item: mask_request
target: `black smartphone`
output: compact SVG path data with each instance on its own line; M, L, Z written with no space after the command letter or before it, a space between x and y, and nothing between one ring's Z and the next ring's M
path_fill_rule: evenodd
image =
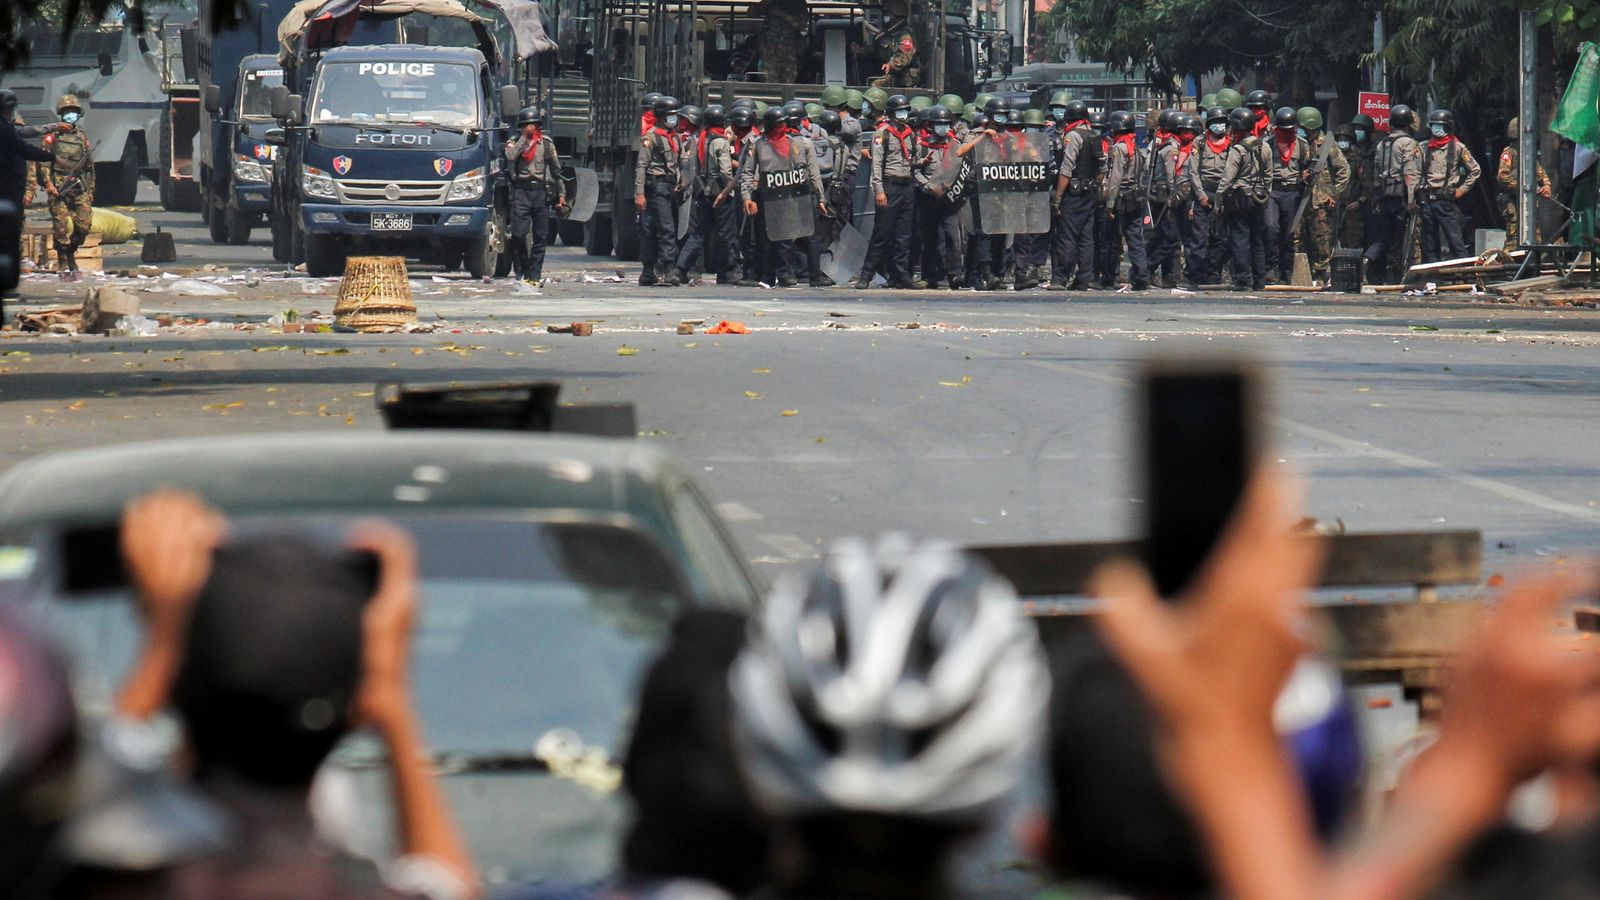
M1257 378L1242 360L1155 364L1147 368L1143 378L1145 502L1146 522L1144 545L1145 562L1162 597L1177 597L1209 555L1231 518L1257 461Z

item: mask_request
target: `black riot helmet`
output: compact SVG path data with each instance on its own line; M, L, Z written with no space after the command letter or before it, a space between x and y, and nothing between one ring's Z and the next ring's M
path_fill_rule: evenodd
M653 111L657 102L661 99L663 95L657 92L649 92L644 94L641 100L641 111L648 110Z
M1091 113L1089 117L1089 122L1091 127L1098 132L1102 133L1108 128L1108 115L1102 110L1098 110Z
M19 98L13 91L6 89L0 89L0 117L8 121L11 119L19 102Z
M1276 110L1273 116L1273 127L1278 128L1292 129L1296 128L1298 123L1295 111L1292 107L1285 106Z
M756 109L755 102L752 98L744 97L734 99L729 106L730 111L741 107L753 110Z
M728 119L726 110L721 104L710 104L704 108L704 124L708 127L722 127L726 126Z
M1172 130L1177 131L1189 131L1197 133L1202 130L1202 123L1199 116L1180 112L1174 119Z
M1089 118L1089 112L1086 104L1081 100L1070 100L1065 105L1065 111L1064 120L1067 122L1072 122L1085 120Z
M677 99L670 96L663 95L658 97L653 106L653 111L658 118L678 112L682 107L681 102Z
M952 124L954 117L948 108L936 105L929 108L923 112L922 121L928 127L939 124Z
M1256 117L1253 111L1245 107L1237 107L1228 114L1228 124L1230 129L1234 131L1249 132L1255 128Z
M1390 120L1391 128L1399 130L1410 130L1414 125L1414 114L1411 108L1404 104L1396 104L1390 110Z
M536 107L530 106L524 108L519 112L516 123L517 127L521 128L531 124L537 124L542 126L544 118L542 112ZM0 107L3 107L3 98L0 98Z
M1455 117L1449 109L1437 109L1429 113L1427 121L1431 129L1435 125L1442 125L1445 134L1453 134L1455 127Z
M1266 109L1270 107L1271 97L1267 91L1258 89L1249 93L1245 98L1244 107L1252 109Z
M910 103L908 97L903 94L895 94L888 97L885 106L885 111L892 115L895 111L910 108Z
M986 103L983 110L985 113L992 117L997 113L1004 113L1009 111L1009 105L1006 99L1001 97L991 97Z
M735 105L728 115L728 121L731 126L742 128L752 128L755 123L754 106L741 106Z
M1176 122L1177 116L1182 115L1178 110L1166 109L1159 112L1156 121L1156 127L1160 130L1169 132L1176 130Z
M680 121L685 121L698 130L704 122L704 115L702 109L695 105L689 104L682 107L679 112L680 117Z
M825 133L833 135L838 133L842 125L842 120L838 112L830 109L823 112L818 119L818 123Z
M782 105L781 111L786 122L791 128L799 128L805 118L805 104L798 100L790 100Z
M776 106L769 106L762 117L761 123L764 131L775 128L780 125L785 124L786 118L783 113L781 108Z
M1212 107L1205 113L1205 121L1207 125L1219 122L1227 123L1229 116L1229 110L1221 105Z
M1124 110L1118 110L1111 113L1108 119L1108 126L1113 133L1120 134L1133 132L1136 127L1136 119L1131 112Z

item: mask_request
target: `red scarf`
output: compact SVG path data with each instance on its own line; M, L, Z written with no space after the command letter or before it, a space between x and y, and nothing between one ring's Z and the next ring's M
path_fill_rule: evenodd
M1261 137L1268 131L1270 126L1268 112L1264 109L1255 111L1256 118L1252 127L1252 135L1256 137Z
M1108 155L1110 151L1111 143L1109 138L1103 136L1101 137L1102 149L1102 154Z
M1194 135L1190 134L1186 136L1180 133L1178 140L1177 154L1175 167L1178 171L1182 171L1187 160L1195 148Z
M1069 132L1078 128L1088 126L1088 120L1077 120L1065 124L1064 128L1064 132Z
M777 153L787 158L790 152L788 129L782 125L775 132L764 135L764 139L770 144Z
M652 133L666 137L670 145L675 153L679 151L679 146L677 134L660 127L653 127Z
M902 129L898 129L892 124L886 124L882 129L896 138L901 146L903 155L906 159L910 158L908 139L912 134L912 130L908 125Z
M1440 138L1431 138L1428 142L1428 148L1431 150L1438 150L1446 148L1448 145L1455 141L1454 135L1447 135Z
M931 131L924 131L918 135L918 142L919 146L930 148L941 148L947 145L948 141L948 133L944 138L940 138Z
M647 110L641 114L641 134L648 134L655 126L655 117L653 111Z
M1231 145L1231 135L1225 134L1219 141L1214 139L1208 134L1206 138L1206 142L1208 149L1214 154L1223 156Z
M525 135L524 139L527 145L525 150L520 155L520 159L524 162L531 162L537 154L542 141L542 132L536 125L531 135Z
M1125 146L1131 156L1136 155L1137 151L1136 135L1132 132L1116 136L1115 143Z
M1293 156L1296 145L1296 136L1291 132L1286 139L1281 129L1275 136L1281 164L1289 165Z
M719 126L714 126L706 129L701 132L698 140L697 155L698 160L701 165L705 164L706 154L706 146L710 137L715 136L725 136L725 130Z

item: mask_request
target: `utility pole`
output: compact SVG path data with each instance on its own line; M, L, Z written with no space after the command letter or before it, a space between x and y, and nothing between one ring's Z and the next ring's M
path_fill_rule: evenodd
M1372 79L1371 90L1375 92L1386 93L1388 89L1386 73L1386 64L1381 57L1386 45L1386 40L1382 12L1381 10L1375 13L1373 24L1373 48L1374 56L1372 68Z
M1538 125L1536 71L1537 45L1537 28L1534 11L1524 9L1519 14L1520 57L1519 62L1519 126L1516 138L1518 149L1518 183L1517 202L1520 242L1533 245L1537 234L1536 223L1537 156L1538 146L1536 129Z

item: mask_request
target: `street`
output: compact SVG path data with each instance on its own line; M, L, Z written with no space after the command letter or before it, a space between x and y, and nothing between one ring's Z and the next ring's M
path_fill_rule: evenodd
M212 246L197 216L142 206L135 212L145 233L159 225L178 238L178 268L220 267L191 273L216 296L177 293L177 278L138 279L146 311L211 321L149 337L45 336L6 331L0 340L0 465L67 448L188 435L299 429L381 428L372 397L375 383L559 379L565 400L636 403L642 440L661 443L690 465L762 571L813 555L828 537L901 528L969 543L1120 538L1138 529L1140 499L1133 456L1131 383L1141 361L1165 353L1238 349L1264 362L1272 378L1272 455L1308 476L1307 514L1354 531L1478 528L1485 532L1486 574L1523 561L1585 553L1600 539L1600 469L1592 455L1600 377L1600 311L1506 306L1462 297L1380 299L1374 296L989 293L636 287L637 266L586 257L580 248L552 247L544 290L478 283L420 268L411 273L420 319L437 331L417 334L282 334L265 322L277 313L331 312L338 281L285 276L271 261L264 229L246 247ZM7 312L76 304L89 285L29 277ZM749 335L676 334L680 320L745 322ZM107 270L137 268L139 243L105 247ZM594 320L589 338L545 333L545 325Z

